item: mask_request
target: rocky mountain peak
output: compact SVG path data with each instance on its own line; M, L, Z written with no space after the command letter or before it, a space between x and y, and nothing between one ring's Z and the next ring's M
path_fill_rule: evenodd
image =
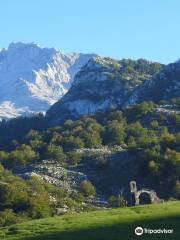
M140 59L136 61L129 59L117 60L109 58L103 58L98 56L89 60L81 69L76 75L72 86L67 93L62 99L50 108L47 113L47 118L52 119L52 124L56 124L62 121L67 118L73 118L83 114L91 114L96 112L96 111L114 107L122 107L129 97L134 90L145 81L147 80L160 70L162 66L161 64L157 63L150 62L143 59Z
M16 117L21 115L39 112L45 112L50 106L61 98L67 91L70 87L76 74L81 68L92 57L96 54L67 53L61 52L53 48L43 48L34 43L26 43L18 42L16 43L11 43L7 49L2 49L0 52L0 107L0 118L7 118Z

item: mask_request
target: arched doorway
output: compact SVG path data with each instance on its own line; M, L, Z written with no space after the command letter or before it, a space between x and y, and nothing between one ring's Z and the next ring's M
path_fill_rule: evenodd
M142 192L139 196L139 204L151 204L152 202L151 203L151 198L150 194L146 192Z

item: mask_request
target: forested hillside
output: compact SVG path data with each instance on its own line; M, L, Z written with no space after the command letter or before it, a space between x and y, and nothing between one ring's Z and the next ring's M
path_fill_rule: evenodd
M26 126L26 119L19 119L1 123L0 160L1 164L0 185L1 226L24 219L45 217L57 214L57 209L62 207L68 211L85 211L96 208L98 199L106 202L105 206L113 207L129 205L129 181L135 179L139 185L155 189L160 197L164 199L180 199L180 156L179 152L180 140L180 128L179 99L173 99L172 104L176 110L169 110L150 102L145 102L123 110L115 109L99 112L93 115L85 115L76 120L68 120L56 127L48 128L46 120L41 116L30 118ZM7 219L4 219L5 214Z

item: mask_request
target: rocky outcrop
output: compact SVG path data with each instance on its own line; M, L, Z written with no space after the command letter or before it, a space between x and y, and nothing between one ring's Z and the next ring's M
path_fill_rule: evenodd
M130 105L144 101L151 101L158 102L163 100L166 101L171 100L169 99L180 97L180 61L176 62L168 65L157 74L154 75L150 80L145 82L136 89L135 89L133 93L130 97L128 101L129 106Z
M24 178L27 178L36 177L45 181L51 184L53 184L64 189L68 191L72 191L79 189L80 185L83 180L87 180L87 176L83 173L78 171L69 170L64 167L56 162L52 160L45 160L38 164L33 164L26 169L22 170L25 172L18 173L18 175Z
M127 151L127 150L119 146L108 148L97 149L97 151L94 149L82 149L76 150L82 153L84 160L82 164L69 166L64 166L52 160L44 160L39 163L29 165L24 168L20 168L14 169L14 174L22 177L26 179L33 177L38 178L62 188L69 192L76 191L80 191L82 181L87 180L91 181L96 188L98 194L103 195L116 193L117 190L127 184L118 179L129 179L135 170L135 162L133 157ZM97 156L102 156L105 160L102 167L96 161ZM91 156L91 158L88 157Z
M96 57L91 59L76 75L72 86L66 95L58 102L51 107L48 111L46 116L50 123L55 125L63 121L68 118L75 118L83 114L91 114L103 109L118 107L122 107L129 97L135 88L136 88L146 80L150 78L162 68L162 64L149 62L141 59L136 61L130 60L124 60L118 61L113 59L107 58Z

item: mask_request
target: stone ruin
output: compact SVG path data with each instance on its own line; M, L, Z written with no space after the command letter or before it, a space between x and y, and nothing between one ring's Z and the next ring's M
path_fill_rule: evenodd
M163 200L159 198L154 190L148 189L143 188L139 190L137 190L136 181L131 181L130 184L130 190L132 197L131 204L134 205L147 204L151 204L163 202Z

